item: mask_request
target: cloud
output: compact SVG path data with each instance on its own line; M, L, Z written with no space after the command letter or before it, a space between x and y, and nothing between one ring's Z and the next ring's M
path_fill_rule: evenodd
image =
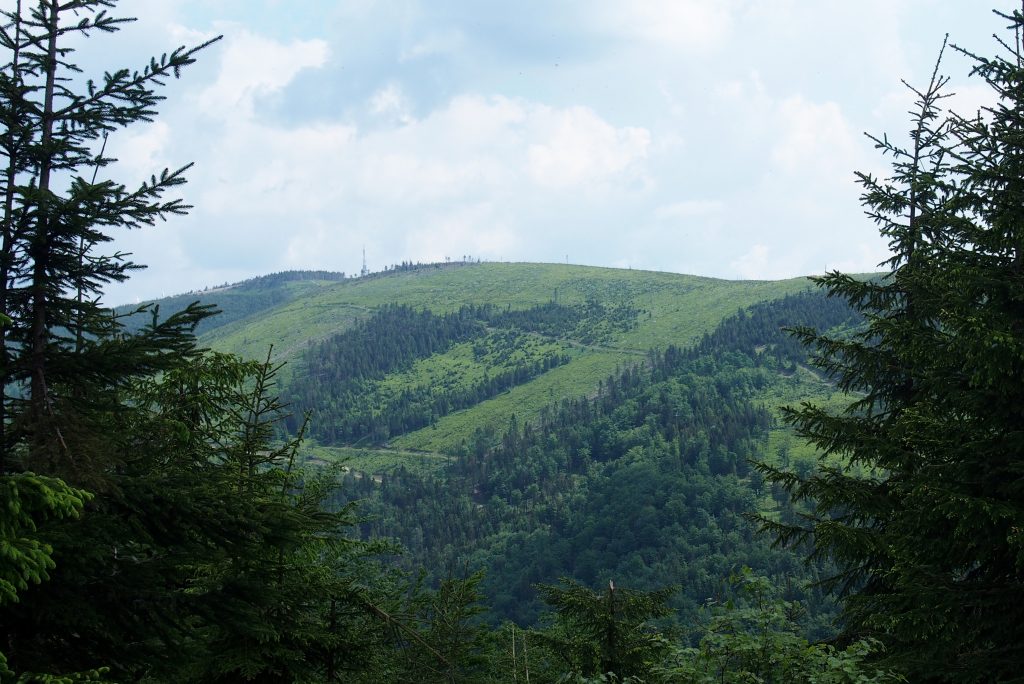
M831 101L818 103L809 101L800 96L791 96L777 104L777 113L781 135L772 150L772 158L778 168L785 172L812 175L825 173L832 179L848 179L852 178L851 162L859 156L862 146L857 143L855 136L839 105Z
M171 136L170 126L164 121L157 120L144 126L132 128L117 133L109 138L106 153L119 161L116 170L119 177L137 180L145 179L165 168L173 164L167 160L166 152Z
M189 197L197 207L181 232L181 247L198 268L231 270L249 265L256 273L304 266L353 271L352 255L365 243L370 259L381 265L406 259L425 260L468 254L485 258L528 256L556 215L583 230L589 222L581 217L630 193L638 179L642 180L652 134L639 126L615 126L584 105L554 106L519 97L461 93L418 115L418 104L397 79L385 79L358 104L317 122L259 117L260 99L290 87L301 70L323 66L329 51L318 41L283 42L244 32L224 48L218 73L199 97L204 110L216 116L193 179L202 194ZM257 63L288 62L265 73L245 61L258 53ZM577 206L582 195L593 197L586 206Z
M541 132L543 140L528 146L529 174L540 186L557 189L596 183L627 170L645 157L650 143L650 134L646 129L631 127L617 129L603 120L587 107L573 107L559 111L544 107L534 109L535 129Z
M222 50L219 74L215 82L201 92L198 103L205 113L224 119L253 118L256 100L282 91L303 69L323 67L329 56L329 46L324 40L296 40L289 43L283 43L243 30L237 30L230 33Z
M431 203L471 200L485 194L505 195L514 185L529 182L556 189L597 185L631 176L643 158L650 139L646 130L613 127L587 108L558 109L523 101L477 96L460 96L420 120L406 114L402 127L362 129L353 124L331 123L291 127L244 121L227 127L213 150L219 184L203 202L214 211L243 211L247 213L311 213L343 200L395 207L396 203L412 210ZM401 106L401 96L388 85L372 98L371 106L388 113Z
M466 38L462 31L455 29L447 29L431 32L407 48L402 50L399 56L399 61L403 63L441 55L446 55L454 53L465 46Z
M984 111L995 106L998 101L998 95L995 90L986 84L976 83L963 84L950 88L950 97L943 102L944 109L968 119L973 118L977 113L982 112L984 118L988 118Z
M392 83L376 91L371 97L369 103L369 109L371 113L384 119L393 121L403 125L411 122L410 103L399 85Z
M807 255L800 248L780 250L784 253L779 254L777 250L767 245L759 243L751 247L740 256L732 261L729 266L732 276L737 276L742 279L759 280L769 280L793 277L801 274L801 270L807 272L805 264Z
M826 261L824 271L836 270L847 273L868 273L878 271L882 262L892 257L884 239L877 235L868 240L854 244L841 256L834 255Z
M425 227L412 229L406 236L405 247L408 254L415 254L424 261L441 261L448 257L459 258L463 255L484 256L498 258L507 255L518 247L520 239L491 203L484 202L470 206L457 208L428 217Z
M730 267L743 279L765 279L765 274L769 267L769 254L770 250L766 245L760 244L756 244L748 251L730 263Z
M280 127L243 120L226 128L213 146L209 160L196 171L203 176L201 184L205 190L199 204L201 212L224 216L300 216L305 220L334 206L341 190L333 183L331 170L351 155L350 150L356 135L355 128L342 124L316 124L293 128Z
M424 120L424 124L455 134L454 139L445 141L457 149L472 148L480 148L492 144L505 135L513 134L522 129L528 118L532 118L529 111L530 105L525 101L497 95L487 96L472 94L462 94L452 99L441 108L432 113ZM508 139L509 144L518 145L518 138Z
M717 48L725 43L731 32L734 22L732 3L728 0L635 0L629 3L615 2L605 2L597 5L593 10L598 21L605 29L633 40L657 45L681 52L704 52Z
M898 78L918 84L929 75L945 29L966 46L982 46L997 26L986 12L936 0L872 0L820 3L811 11L800 0L653 0L491 5L487 3L359 0L330 4L323 12L295 12L293 3L124 0L124 8L142 18L117 36L131 52L99 52L85 73L146 59L152 49L199 41L212 31L227 35L167 90L158 127L131 129L109 147L122 157L126 177L196 160L183 195L197 209L136 244L155 281L163 273L189 287L293 266L358 270L363 242L372 265L472 252L484 258L561 259L605 265L625 260L634 267L677 268L712 276L789 276L837 263L860 270L885 255L876 227L862 216L852 171L887 169L860 131L906 136L908 106ZM985 100L984 86L963 87L955 80L956 108L970 111ZM970 70L947 54L954 77Z
M856 2L826 1L809 5L803 0L747 0L736 6L734 19L737 25L735 33L756 44L762 51L768 46L774 54L759 60L764 67L771 68L771 63L801 61L807 67L792 75L798 80L810 73L832 70L833 76L851 69L863 79L888 74L905 75L909 74L905 32L909 26L924 39L930 38L924 32L925 14L930 10L920 5L937 4L932 0L861 0ZM849 88L858 84L844 84Z

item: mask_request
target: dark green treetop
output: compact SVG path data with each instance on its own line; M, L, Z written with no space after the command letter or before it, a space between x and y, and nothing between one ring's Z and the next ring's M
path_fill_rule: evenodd
M617 588L610 580L606 591L594 591L571 579L564 578L559 585L537 585L538 592L551 609L550 622L546 628L532 633L536 644L549 654L549 669L565 674L563 681L585 680L596 677L610 682L625 681L634 676L646 674L665 654L668 643L663 632L652 623L672 613L667 603L676 588L666 588L651 592Z
M130 189L104 177L103 170L115 160L105 154L106 137L133 123L151 120L162 97L154 90L194 61L196 53L210 43L175 50L145 64L140 70L118 69L95 79L84 78L74 61L71 41L77 36L114 32L131 19L111 17L107 12L114 0L19 0L1 13L0 46L5 53L0 71L0 190L3 204L0 214L0 310L11 322L0 330L0 383L5 391L0 407L0 472L8 466L9 457L19 442L32 447L19 458L35 469L73 460L69 423L57 415L67 408L73 385L93 382L108 383L161 356L158 345L147 350L117 347L118 325L98 302L104 284L124 280L136 266L122 254L98 254L97 248L113 239L110 230L143 226L189 209L179 198L166 198L167 191L183 183L186 166L175 171L166 169Z
M882 137L875 143L892 161L893 174L886 179L860 173L864 205L890 244L889 272L879 279L861 280L835 272L818 279L831 296L844 298L866 315L867 327L851 337L829 337L804 328L797 333L818 352L817 364L854 398L841 413L806 404L789 412L788 419L823 452L822 469L808 478L762 466L770 480L784 484L796 498L814 502L815 512L801 527L761 521L785 542L813 541L814 554L831 557L840 567L834 581L844 595L844 636L879 638L886 648L884 662L907 674L912 681L998 681L1018 678L1024 666L1024 462L1024 61L1021 40L1024 12L997 15L1009 23L1010 35L997 56L983 57L955 48L974 61L973 73L990 87L996 103L969 117L943 111L947 80L936 71L926 89L914 90L918 103L907 148Z

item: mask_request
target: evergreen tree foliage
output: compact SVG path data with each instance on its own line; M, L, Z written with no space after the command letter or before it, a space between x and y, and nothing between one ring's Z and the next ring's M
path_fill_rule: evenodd
M280 407L267 393L272 368L213 354L139 383L127 408L117 413L107 448L118 458L118 470L104 474L108 489L97 493L80 520L54 521L38 527L39 538L53 549L51 581L24 591L21 602L4 610L3 622L14 663L21 670L78 670L92 663L110 664L119 678L149 677L164 681L311 681L323 675L330 661L356 664L361 644L373 638L374 631L355 626L367 621L362 592L355 588L368 570L360 570L374 546L345 539L343 531L352 521L350 509L327 514L320 505L330 488L292 467L295 444L274 446L267 440ZM347 648L348 660L337 655Z
M70 487L59 479L37 476L31 473L0 475L0 545L0 605L19 601L18 592L28 588L30 583L38 583L49 579L49 572L55 565L52 556L53 548L35 536L38 524L49 518L77 518L81 513L84 502L90 498L87 493ZM8 658L0 650L0 681L37 682L48 684L62 684L74 682L104 682L107 669L103 668L69 675L58 675L39 673L23 673L18 675L8 667Z
M506 680L506 673L494 670L492 666L491 633L480 617L485 611L479 586L485 573L478 571L466 577L455 577L450 573L438 582L436 589L428 590L422 585L426 575L422 572L408 592L404 612L409 616L405 619L406 631L412 636L399 640L402 650L388 674L394 681L418 681L450 684Z
M0 497L4 504L3 517L0 521L0 543L5 564L0 570L0 604L18 601L18 591L26 590L30 583L37 584L49 578L48 571L53 568L52 548L31 535L36 532L38 521L51 517L59 518L78 517L86 500L91 497L86 493L72 488L60 480L24 473L4 477L0 482L3 491Z
M359 500L369 519L360 525L364 538L394 537L409 549L404 562L413 567L439 568L463 564L488 570L480 587L489 597L490 621L513 620L522 625L534 624L542 608L532 585L570 577L591 587L613 578L643 591L674 584L682 588L671 600L675 620L685 625L696 618L700 604L735 567L746 564L779 583L786 577L815 577L822 568L802 569L795 554L774 548L742 517L745 512L769 508L788 521L797 515L785 490L761 486L760 476L749 468L747 457L761 451L774 420L759 397L772 390L772 382L808 359L805 348L790 344L782 326L804 323L826 328L856 325L856 316L845 303L812 292L759 305L727 318L694 349L671 348L649 355L645 364L628 366L603 381L596 396L565 399L543 410L536 421L512 421L502 433L481 430L444 472L426 473L400 468L375 478L348 473L338 501ZM831 607L820 591L799 592L816 619L807 628L818 637L829 635Z
M332 486L294 467L295 443L275 444L271 438L284 408L273 397L274 367L198 350L193 332L212 308L195 304L167 317L150 308L148 323L132 333L98 301L104 284L125 279L134 266L120 255L104 256L97 252L115 229L141 226L187 209L180 199L164 199L164 193L184 182L183 170L163 172L131 190L100 177L112 159L104 155L105 139L131 123L152 118L160 98L153 89L193 61L200 47L176 50L134 71L118 70L81 86L68 41L76 36L111 33L128 20L107 16L112 0L39 0L5 9L0 41L8 56L0 71L0 147L5 161L0 272L2 427L0 438L1 585L0 638L6 656L0 677L7 681L17 672L85 672L65 679L26 674L24 681L72 681L95 676L103 666L119 681L341 681L346 669L365 669L381 639L382 622L370 609L382 599L366 578L379 574L366 558L380 547L345 538L352 509L328 512L320 505Z
M619 682L649 672L662 658L667 648L665 636L651 624L653 620L667 616L671 611L666 602L675 589L670 588L649 592L618 588L610 580L605 591L596 592L570 579L563 578L559 585L540 585L536 588L552 610L549 625L543 630L532 632L534 642L545 650L555 672L563 672L563 679L602 677L602 681Z
M859 641L842 650L825 643L812 644L808 642L799 623L804 608L796 603L779 598L777 589L766 578L757 576L747 567L729 577L729 596L723 600L708 600L709 617L699 633L699 644L695 647L675 648L664 664L651 668L656 682L694 684L740 684L752 682L777 682L789 684L877 684L905 681L902 677L870 667L865 662L878 647L876 642Z
M936 71L927 87L915 91L919 103L907 149L881 137L877 146L894 160L891 178L860 175L867 211L889 240L893 256L883 277L864 281L834 272L819 280L830 295L847 300L868 318L866 330L840 338L805 329L798 334L817 351L817 363L854 397L847 410L836 413L809 404L793 410L788 418L824 452L822 471L807 478L763 467L769 478L817 507L805 526L763 521L785 541L813 540L815 553L835 559L840 571L834 580L845 596L844 627L847 638L874 637L885 645L884 663L905 673L913 681L1018 681L1024 664L1024 433L1024 127L1024 65L1021 40L1024 12L998 15L1010 24L1010 39L1000 43L1005 52L989 58L961 51L974 61L973 75L986 82L996 103L969 117L942 111L947 80Z
M0 310L12 320L0 336L0 385L4 389L0 410L0 471L8 467L11 450L20 442L32 447L19 455L23 467L52 471L58 461L72 468L68 429L81 415L61 419L61 412L76 413L75 387L92 382L108 383L143 358L107 345L118 326L97 301L103 285L125 279L135 266L121 255L100 255L95 249L112 239L110 229L140 227L188 209L179 198L165 199L167 191L183 183L185 168L162 172L132 189L101 177L101 171L114 160L104 154L106 137L135 122L151 120L161 98L153 89L194 61L196 53L206 45L178 49L150 62L139 71L120 69L81 84L69 44L74 36L116 32L127 20L106 14L113 0L36 0L4 10L0 42L8 58L0 70L0 152L5 172L0 180L4 204L0 218L3 248L0 258Z
M1018 93L1024 94L1019 59L978 60L978 70L1008 103L976 119L938 118L940 78L925 92L913 151L898 150L896 183L862 178L897 254L890 279L863 282L833 274L825 284L869 315L867 332L848 332L858 321L839 300L825 307L808 295L738 313L693 348L656 351L602 383L599 393L550 406L534 424L513 420L503 435L481 433L441 478L396 471L379 482L350 474L340 495L337 473L304 471L296 459L309 414L290 417L290 439L279 440L289 410L276 397L277 367L198 349L194 332L214 311L197 303L169 316L146 306L132 321L102 308L100 290L136 268L121 255L99 255L112 230L146 225L189 208L166 193L184 182L184 169L166 170L130 190L104 178L106 137L155 115L160 84L190 64L205 45L173 51L136 71L120 70L81 84L68 38L115 32L126 20L106 15L114 0L16 0L0 27L0 154L3 158L0 287L0 681L325 682L423 681L453 682L537 680L670 681L708 675L747 681L813 671L806 681L882 681L884 672L857 673L869 642L856 642L848 652L807 646L776 610L762 604L764 584L751 580L760 611L716 620L696 651L674 648L652 621L672 618L671 591L590 590L612 570L649 587L666 575L691 580L688 590L701 592L740 557L785 575L793 559L756 541L741 514L772 498L744 460L764 438L773 418L757 398L770 376L805 360L779 333L779 326L806 323L845 330L840 338L803 333L819 347L822 367L865 396L847 414L833 416L808 406L794 417L803 432L861 467L857 475L831 468L804 479L766 468L770 478L820 506L814 529L792 528L797 509L782 501L773 523L791 540L813 533L822 553L836 557L853 592L847 604L849 633L878 635L893 663L920 676L1000 679L1020 667L1020 499L1022 315ZM386 306L363 325L309 352L306 384L291 388L303 407L318 403L325 388L343 391L330 408L330 441L387 435L477 401L570 361L568 354L514 359L516 336L576 337L592 344L636 324L636 308L551 303L521 312L474 306L444 315ZM458 393L412 387L392 408L349 417L359 392L391 372L458 344L505 360L501 371ZM433 567L450 567L455 558L494 567L495 605L529 605L530 584L567 570L578 578L537 589L554 611L545 629L488 631L481 599L489 584L480 571L463 578L406 575L381 557L398 553L391 544L357 537L361 531L401 536ZM351 498L373 492L380 520L357 519ZM237 314L269 305L255 296L236 302Z
M554 351L527 353L523 334L539 330L548 335L560 335L580 325L584 317L579 308L549 304L522 310L499 311L491 305L469 306L441 315L396 304L384 306L352 328L323 341L306 352L288 388L294 405L313 414L312 436L325 444L385 443L389 438L431 425L438 418L474 405L571 361L570 355ZM447 351L457 344L472 342L475 361L485 362L490 372L470 383L441 386L417 381L392 392L383 381L389 373L409 370L417 360Z

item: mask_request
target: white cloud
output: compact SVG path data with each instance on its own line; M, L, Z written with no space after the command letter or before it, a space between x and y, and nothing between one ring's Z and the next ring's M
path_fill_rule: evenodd
M256 99L281 92L301 70L324 66L329 56L329 45L323 40L299 40L283 43L243 30L236 30L230 34L222 51L219 75L214 83L205 89L199 96L200 107L208 114L225 119L252 118Z
M145 179L160 172L164 168L170 166L165 153L170 139L171 130L166 122L158 120L143 126L115 132L109 139L106 154L118 159L117 171L119 176L139 180Z
M440 213L429 218L424 227L411 229L405 239L406 252L416 254L417 258L430 261L442 261L446 257L459 258L464 255L499 257L516 249L520 240L516 234L498 214L495 207L485 202Z
M645 155L650 135L641 129L613 127L586 108L557 109L528 102L463 95L421 119L408 118L404 127L362 131L351 124L319 124L290 128L246 121L227 127L213 154L220 184L204 197L203 206L212 211L277 214L295 212L310 214L349 201L415 210L431 203L471 201L484 196L518 202L526 191L521 185L527 181L558 189L608 184L617 179L630 178ZM389 95L379 98L393 103L396 98Z
M798 52L808 71L834 72L852 65L861 76L894 74L898 77L908 75L905 31L908 25L918 32L923 30L922 14L929 10L920 6L935 0L859 0L852 2L841 0L825 0L809 4L804 0L746 0L736 8L737 35L742 31L744 38L756 43L763 49L768 45L776 54L764 56L763 64L768 65L778 56Z
M826 271L836 270L846 273L866 273L878 271L881 263L890 258L891 254L883 238L876 236L871 240L857 243L842 257L829 259L825 266Z
M539 185L556 189L595 183L626 170L645 157L650 143L650 134L646 129L630 127L617 129L606 122L590 109L582 107L574 107L558 111L547 108L535 108L535 125L543 133L542 141L531 144L528 149L529 174Z
M395 83L391 83L377 91L370 97L369 108L372 114L404 124L411 122L410 104L401 87Z
M954 112L965 118L972 118L980 111L985 114L983 110L995 106L998 100L998 95L989 85L981 83L972 83L959 85L949 88L951 96L943 102L943 106L947 111Z
M454 139L449 142L461 148L470 147L482 147L492 144L502 136L511 134L521 129L529 116L529 103L501 96L486 97L477 95L464 94L454 98L441 109L430 114L424 122L428 125L432 123L455 134ZM518 139L511 139L509 143L516 143Z
M198 265L261 263L260 272L303 266L352 271L351 257L364 243L371 258L381 264L407 259L426 260L470 254L484 258L527 256L531 245L541 244L554 216L574 216L630 194L630 183L642 175L650 134L639 128L613 126L587 107L553 107L522 99L464 94L449 100L420 118L409 113L407 96L396 84L384 83L366 102L366 110L386 118L405 111L403 124L398 126L364 126L342 121L292 124L252 117L223 122L196 174L202 193L184 239L185 248ZM580 206L579 197L589 192L592 199ZM586 220L572 223L586 229Z
M747 279L764 279L769 266L769 249L766 245L760 244L755 244L751 249L730 263L730 267L742 278Z
M898 78L917 84L928 77L945 29L966 46L985 50L990 32L1000 28L985 11L938 0L829 0L809 7L803 0L610 0L516 7L522 22L485 3L358 0L326 4L323 12L295 12L296 3L126 0L122 8L142 18L120 33L113 53L101 46L85 74L98 75L106 65L137 64L154 52L223 32L227 37L167 89L158 126L131 129L111 139L127 178L196 160L183 196L197 209L136 244L154 280L165 271L188 287L293 266L359 270L359 248L365 241L371 265L473 252L485 258L562 259L567 251L574 262L673 268L720 276L785 276L818 271L831 262L853 271L871 267L885 254L875 226L862 217L852 171L886 169L860 131L906 136L908 104ZM985 99L984 86L959 86L955 108L971 111ZM955 80L969 69L947 52ZM177 244L160 249L160 238Z
M497 179L508 174L500 168L498 161L479 158L459 160L433 156L423 156L415 153L391 152L373 153L372 143L364 142L361 152L364 160L355 178L350 179L362 197L367 200L385 202L396 202L412 205L458 199L486 187L495 187Z
M762 280L782 279L800 275L802 270L806 271L806 266L801 266L806 260L801 248L794 250L790 249L786 250L780 255L777 250L767 245L759 243L751 247L739 257L733 260L729 265L733 276L737 276L743 279Z
M465 44L465 37L463 33L455 28L430 33L399 54L399 62L409 62L438 55L450 54L459 50Z
M657 44L682 52L704 52L722 45L728 37L733 27L733 3L728 0L635 0L627 3L613 1L600 4L593 9L599 22L603 24L605 29L640 41Z
M799 96L787 98L778 104L777 113L781 135L772 150L772 160L785 172L812 176L824 172L834 179L838 177L849 180L852 176L852 162L858 157L862 148L855 140L855 135L837 103L833 102L810 102Z
M306 220L334 206L342 190L332 180L332 170L351 155L350 149L356 135L356 128L342 124L316 124L292 129L244 121L228 126L215 144L209 162L198 170L213 183L203 183L205 189L200 206L202 211L221 215L258 216L301 215Z
M502 98L487 98L479 96L459 96L421 119L410 118L402 128L383 129L366 132L358 138L352 166L346 170L346 180L359 202L380 203L391 207L422 208L428 204L474 201L483 195L500 195L515 185L521 174L521 146L517 143L525 134L523 128L528 116L527 105Z
M711 168L724 166L722 158L738 163L734 181L714 194L722 201L718 213L703 222L720 228L717 244L695 243L695 248L711 263L718 262L717 273L729 277L771 279L820 272L833 254L856 255L856 246L877 232L861 215L854 170L869 170L876 159L848 113L835 99L818 100L804 94L773 91L756 71L745 78L724 82L713 89L709 107L714 107L729 133L710 152L721 157L701 160ZM704 274L712 270L702 265L697 269ZM856 258L863 271L863 259Z
M167 21L165 24L167 33L171 40L174 46L182 45L191 47L202 44L214 38L220 34L214 31L201 31L183 25L175 21ZM152 22L154 16L147 16L147 19ZM166 5L170 3L159 3L162 5Z

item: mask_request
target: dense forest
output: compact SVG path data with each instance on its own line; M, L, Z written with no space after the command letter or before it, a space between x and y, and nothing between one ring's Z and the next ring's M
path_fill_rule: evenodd
M477 404L571 361L566 345L529 345L529 333L558 340L570 338L592 341L598 328L626 328L638 312L628 307L616 307L610 311L596 301L580 307L550 303L526 309L498 311L493 305L465 306L454 312L439 315L396 304L385 306L352 328L316 344L303 355L288 386L287 395L297 415L312 415L311 435L326 444L385 443L390 437L431 425L439 417ZM468 382L407 384L386 397L380 384L390 372L410 369L416 360L430 357L461 343L471 344L474 360L487 366L480 377ZM299 426L294 416L287 426L294 431Z
M596 396L568 398L546 410L537 424L512 422L501 436L480 433L443 475L422 475L401 468L376 481L350 473L339 495L342 500L364 500L362 510L374 518L360 526L365 537L396 537L407 548L412 566L487 568L482 587L491 597L493 616L533 625L542 606L533 586L569 576L590 585L625 578L636 588L682 587L671 602L679 622L691 622L703 600L716 592L728 572L745 564L782 585L795 584L794 596L810 602L817 633L826 634L829 612L820 595L803 591L799 579L814 577L821 569L806 570L790 551L774 549L743 516L766 505L787 521L796 517L784 489L766 487L749 462L762 454L765 433L774 419L759 398L778 372L790 372L808 360L805 348L792 344L784 326L808 325L823 329L856 326L858 318L845 302L809 293L759 305L730 317L692 348L651 352L648 358L603 381Z
M833 273L816 279L821 290L743 307L691 342L640 350L615 345L655 316L635 300L596 297L519 307L486 302L438 312L399 301L361 312L347 329L327 329L291 369L201 347L196 336L216 313L209 300L112 312L101 303L104 285L126 279L137 265L101 252L115 228L142 228L189 209L178 194L189 167L157 173L129 189L107 178L106 138L156 115L160 86L190 67L217 38L83 84L72 50L116 33L125 20L107 13L113 0L38 0L2 10L0 237L0 682L776 682L1019 681L1024 661L1024 493L1021 488L1024 451L1024 223L1021 219L1024 110L1024 12L1002 15L1012 28L996 57L969 56L999 104L968 118L942 111L946 82L938 70L916 96L911 150L876 139L893 161L891 178L860 175L865 207L891 245L887 272L868 279ZM485 423L429 468L398 467L380 475L309 457L304 440L311 434L339 449L354 442L383 443L401 431L492 404L526 386L582 367L588 351L622 361L589 392L554 396L540 409L525 405L499 429ZM262 288L225 288L220 299L236 324L258 311L299 303L322 282L346 279L318 272L269 277ZM778 406L799 377L822 389L814 401ZM780 430L806 448L801 459L769 447ZM405 264L373 279L406 277L424 268Z

